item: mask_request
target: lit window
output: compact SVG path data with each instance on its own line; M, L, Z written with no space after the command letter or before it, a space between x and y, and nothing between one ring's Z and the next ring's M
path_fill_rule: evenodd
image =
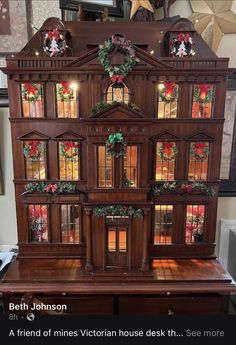
M42 86L41 84L31 83L25 82L27 83L21 84L21 90L22 108L22 112L24 117L43 117L43 112L42 91Z
M154 238L154 244L168 244L172 243L173 220L173 205L155 205L155 217Z
M212 106L214 98L214 89L212 84L196 84L193 89L193 93L192 112L192 118L210 118L212 114Z
M25 141L23 144L23 150L25 158L25 160L26 178L30 180L41 180L46 179L46 143L43 141L35 140L31 140L33 141Z
M178 100L178 85L173 82L165 82L158 84L158 102L157 117L160 118L176 118L177 116Z
M127 229L126 227L118 226L109 226L108 229L108 252L115 252L126 253L127 251Z
M76 205L62 205L60 206L61 214L61 242L64 243L79 243L81 242L80 235L80 206Z
M78 85L75 83L66 82L61 81L60 83L56 84L57 109L57 113L58 117L63 118L77 118L78 108L77 95L77 91Z
M72 180L74 181L79 180L79 165L80 147L80 143L76 141L68 141L70 140L66 141L59 142L59 174L60 180Z
M129 90L127 86L125 84L116 82L110 85L107 90L106 99L107 103L110 103L114 101L128 104L129 102Z
M196 243L201 242L203 241L204 231L204 224L205 210L205 206L203 205L187 205L186 226L186 243L190 244L191 243Z
M127 147L126 152L124 156L123 167L123 187L129 188L128 187L134 188L137 187L137 172L138 174L137 167L138 159L137 155L138 153L138 149L137 145L130 145L128 146Z
M208 165L209 149L209 143L207 142L192 142L191 144L190 142L189 162L189 166L188 179L191 180L206 180L207 178Z
M98 187L103 188L108 188L113 186L113 168L112 159L111 155L107 154L105 145L99 145L98 148Z
M29 205L28 208L29 225L30 231L30 235L31 241L38 242L48 242L48 210L47 205Z
M177 151L177 146L175 142L165 141L161 142L157 142L156 145L156 168L155 179L158 180L167 180L171 181L174 180L175 166L176 157L178 150Z

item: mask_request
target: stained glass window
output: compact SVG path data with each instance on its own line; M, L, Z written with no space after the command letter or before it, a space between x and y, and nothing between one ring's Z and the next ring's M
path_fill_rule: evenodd
M22 107L22 111L23 117L43 117L43 111L42 90L42 86L41 84L25 82L25 83L21 84L21 91Z
M188 179L191 180L206 180L207 178L208 167L209 149L209 142L191 142L190 145L189 160L189 164Z
M193 88L193 92L192 111L192 118L210 118L212 115L212 108L214 97L214 88L212 84L195 84Z
M67 140L69 141L63 141L59 142L59 176L60 180L71 180L76 181L74 180L79 180L79 168L80 146L80 142L75 141L71 141Z
M29 205L28 208L28 214L30 233L30 237L31 241L38 242L48 242L48 209L47 205L43 205L39 204L41 205Z
M130 145L126 147L126 152L124 156L123 167L123 187L129 187L133 188L137 187L137 176L138 172L137 169L138 159L137 155L138 153L138 149L137 145Z
M204 224L205 210L205 206L203 205L187 205L186 224L186 243L190 244L193 243L198 243L203 241L204 233Z
M80 235L80 206L78 205L62 205L60 206L61 220L61 242L64 243L79 243L81 242Z
M122 103L122 102L128 104L129 102L129 90L127 86L125 84L121 83L114 83L110 85L107 90L106 99L107 103L110 103L114 101Z
M108 188L113 186L113 167L112 156L108 154L107 154L105 145L99 145L97 149L98 149L98 187L103 188Z
M158 102L157 117L160 118L176 118L177 116L178 104L178 85L173 82L165 82L158 84Z
M46 179L46 143L43 141L36 140L32 140L30 141L25 141L23 144L23 150L25 158L25 160L26 178L30 180L42 180Z
M56 84L56 89L57 109L57 113L58 117L63 118L77 118L78 116L78 109L77 90L78 86L76 83L72 83L65 81L61 81L60 83Z
M154 238L154 244L168 244L172 243L173 220L173 205L155 205L155 217Z
M156 166L155 179L158 180L167 180L171 181L174 180L175 166L176 157L178 150L177 151L177 146L175 142L165 141L161 142L157 142L156 145Z

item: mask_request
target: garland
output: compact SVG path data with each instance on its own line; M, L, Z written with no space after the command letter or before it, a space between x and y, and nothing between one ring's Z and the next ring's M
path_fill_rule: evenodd
M126 151L127 143L124 139L123 134L120 132L116 132L118 133L110 134L106 142L106 146L107 154L111 155L113 157L117 158L124 155ZM120 146L119 151L117 148L117 144L121 145Z
M45 151L45 143L41 141L36 140L34 141L30 141L25 144L23 149L24 155L27 158L31 161L38 161L44 155Z
M64 141L59 144L59 148L60 154L61 155L64 157L73 161L77 160L77 158L79 155L79 151L80 145L73 141Z
M54 184L42 182L36 183L31 182L24 186L25 188L25 192L22 194L32 193L36 192L43 193L59 194L68 193L72 193L76 191L76 187L75 183L67 182L62 182L54 183Z
M118 105L122 103L116 101L112 101L111 103L100 102L96 104L95 105L91 110L90 112L91 116L94 116L100 112L113 106ZM139 112L141 111L139 107L134 103L129 102L128 104L124 104L126 105L133 110Z
M139 61L139 60L136 56L135 50L130 41L124 38L117 35L113 35L106 41L105 41L103 45L99 45L98 58L106 73L107 71L112 82L122 83L124 79L132 69ZM109 59L109 53L115 49L118 50L125 54L125 64L118 66L119 65L113 66L112 65Z
M168 103L169 102L176 101L176 100L178 96L178 90L177 85L173 82L164 82L164 83L159 85L159 96L162 100L163 101ZM163 84L163 88L162 86Z
M113 205L104 205L94 208L94 212L95 216L126 216L141 217L142 215L142 210L139 208L133 207L133 206Z
M34 83L30 83L26 82L27 83L22 84L22 88L21 92L22 96L22 99L25 100L32 102L36 101L40 98L41 94L41 85L39 84Z
M190 148L190 152L194 157L196 160L200 160L201 161L206 159L209 151L209 144L205 143L192 143Z
M211 84L199 84L194 86L194 101L202 103L206 103L211 102L214 100L214 93L213 88Z
M70 83L65 81L61 81L59 85L58 83L58 91L59 97L61 101L66 100L73 100L74 98L74 90L70 87Z
M165 182L164 184L160 185L155 185L150 188L150 191L153 196L156 197L160 195L168 193L187 194L200 193L212 197L216 194L215 190L211 187L208 187L205 183L196 181L194 182L190 182L190 183L185 181L177 182L175 181L171 183L169 182Z
M43 45L43 51L50 57L61 55L65 52L66 48L66 43L64 35L62 35L56 28L55 30L47 32L45 35Z
M176 144L172 142L163 142L161 147L160 147L158 151L158 155L160 156L162 161L173 161L175 158L178 152L178 150Z
M193 50L193 42L192 38L189 34L179 33L178 36L173 38L171 45L171 54L174 56L181 58L185 56L193 56L197 53Z

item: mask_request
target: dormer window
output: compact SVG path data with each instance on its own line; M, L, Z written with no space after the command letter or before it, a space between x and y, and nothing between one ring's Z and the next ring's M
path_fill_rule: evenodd
M62 82L56 84L56 90L57 112L57 116L60 118L77 118L78 116L78 85L79 84L66 81L60 81Z
M115 101L120 103L124 103L128 104L129 102L129 90L127 86L123 83L121 83L115 82L108 87L106 94L106 101L107 103L111 103Z

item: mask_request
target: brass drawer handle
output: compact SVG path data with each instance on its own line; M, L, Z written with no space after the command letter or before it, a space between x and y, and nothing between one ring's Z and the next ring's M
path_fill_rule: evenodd
M173 310L169 309L168 310L168 315L174 315L175 313Z

